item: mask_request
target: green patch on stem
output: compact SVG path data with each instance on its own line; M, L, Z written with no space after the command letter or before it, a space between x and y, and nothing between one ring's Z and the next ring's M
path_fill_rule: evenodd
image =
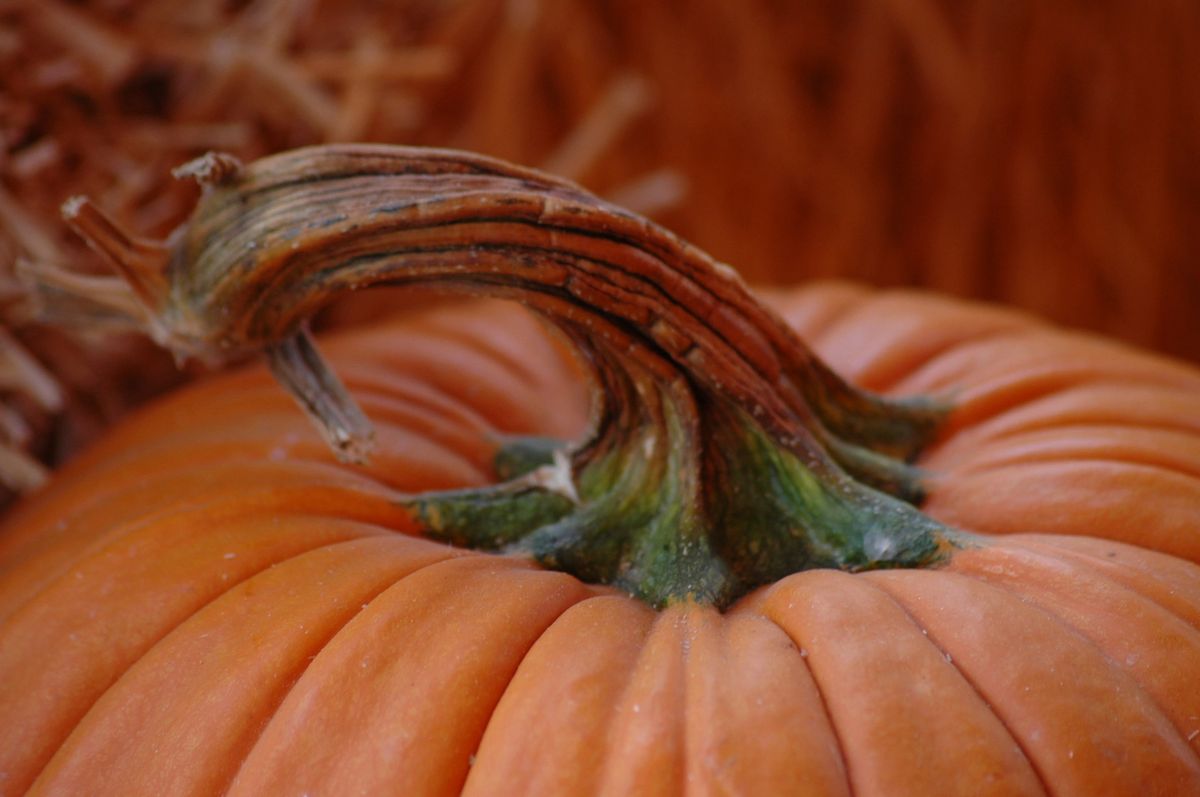
M511 480L525 475L539 468L553 464L555 452L563 450L567 444L563 441L555 438L539 436L506 436L500 439L500 444L493 458L492 464L495 475L501 481Z
M806 569L829 568L851 571L900 567L926 567L939 562L951 537L950 530L904 501L855 480L839 470L816 467L770 439L735 409L725 423L714 424L712 445L723 452L721 456L708 458L707 503L720 555L741 578L740 592Z
M668 402L657 424L643 424L586 461L573 476L574 499L549 485L551 465L543 465L512 482L484 488L418 496L409 502L428 535L457 545L529 556L549 568L568 572L585 581L613 585L657 608L685 599L725 607L754 588L806 569L835 568L849 571L936 565L953 545L954 533L903 501L855 481L830 461L807 458L773 440L742 411L719 400L706 403L702 441ZM541 453L534 461L553 458Z

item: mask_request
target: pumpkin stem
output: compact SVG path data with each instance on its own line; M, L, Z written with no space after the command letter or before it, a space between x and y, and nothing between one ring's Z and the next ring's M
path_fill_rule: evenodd
M178 352L212 358L265 349L275 374L317 423L341 458L362 458L370 445L370 426L347 392L320 359L304 327L308 317L338 293L377 284L426 285L520 301L561 328L590 367L596 386L591 434L569 450L532 442L505 446L498 469L511 479L488 488L401 497L428 534L460 545L525 554L587 580L616 585L654 605L690 599L725 606L748 590L797 570L818 567L850 569L923 566L938 561L958 536L913 508L922 497L921 473L909 463L935 435L947 407L926 399L887 400L853 388L820 362L781 320L757 301L733 271L645 219L600 200L565 180L467 153L382 146L344 145L295 150L245 165L213 156L189 170L208 184L191 221L172 238L165 286L127 263L141 249L97 217L80 230L115 258L139 296L162 304L153 321L169 333L158 337Z
M128 236L117 224L86 197L76 196L66 201L61 208L64 220L113 266L128 283L139 300L150 310L157 311L164 307L168 288L165 271L170 255L169 249L162 243Z
M302 329L283 340L266 345L265 351L272 373L316 423L331 448L340 460L353 463L364 463L373 444L373 431L369 421L332 370L320 355L307 329Z

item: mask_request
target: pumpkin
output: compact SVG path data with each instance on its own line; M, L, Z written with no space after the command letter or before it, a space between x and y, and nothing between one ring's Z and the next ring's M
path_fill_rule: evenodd
M199 355L266 347L269 363L199 382L147 407L61 470L46 488L11 511L0 534L0 792L76 794L576 794L1198 794L1200 776L1200 371L1182 364L1049 327L1016 313L917 294L826 283L764 296L768 311L726 271L667 235L549 178L467 155L355 147L307 150L246 166L201 164L210 188L171 257L120 236L87 204L70 210L127 272L160 340ZM563 327L585 356L580 362L514 303L473 301L433 308L323 342L328 370L298 320L334 287L404 279L400 268L525 302ZM377 192L381 169L389 190L347 213L360 184ZM310 188L324 201L272 226ZM638 311L618 318L650 285L671 288ZM628 282L589 282L618 256ZM308 423L275 381L280 379L319 423ZM672 269L651 282L636 278L666 262ZM580 363L600 387L584 392ZM566 450L540 440L584 439ZM446 267L445 251L469 265Z

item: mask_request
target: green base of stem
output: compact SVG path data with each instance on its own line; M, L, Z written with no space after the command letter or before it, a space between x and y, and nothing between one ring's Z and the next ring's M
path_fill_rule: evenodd
M817 477L811 466L778 445L734 408L708 413L703 478L693 487L681 449L647 457L644 439L585 463L576 473L577 498L546 485L556 447L546 438L513 438L496 453L497 470L513 480L486 488L425 494L406 500L426 534L458 546L530 556L546 567L572 573L586 582L611 584L658 608L684 599L724 607L756 587L806 569L827 568L854 571L884 568L936 566L964 537L924 515L910 504L837 473Z

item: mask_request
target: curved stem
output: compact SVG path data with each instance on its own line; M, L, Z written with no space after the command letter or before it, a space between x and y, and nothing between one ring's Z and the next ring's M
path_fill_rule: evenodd
M884 491L913 502L921 496L918 473L906 464L932 437L945 408L928 400L886 401L849 386L819 361L781 320L757 302L732 270L641 217L602 202L574 185L536 172L465 153L378 146L335 146L292 151L247 165L210 183L190 223L175 238L163 278L169 293L161 300L156 281L138 271L142 297L158 302L157 323L177 351L211 358L267 349L276 371L340 449L354 452L369 444L361 417L302 335L306 320L337 293L378 284L426 284L521 301L562 328L590 362L598 387L593 434L571 454L572 499L529 476L490 490L417 497L410 502L432 533L476 546L523 551L589 579L616 583L656 604L689 596L722 604L779 573L813 566L870 567L930 562L946 543L945 531ZM83 216L83 233L113 240L108 224L90 232Z

